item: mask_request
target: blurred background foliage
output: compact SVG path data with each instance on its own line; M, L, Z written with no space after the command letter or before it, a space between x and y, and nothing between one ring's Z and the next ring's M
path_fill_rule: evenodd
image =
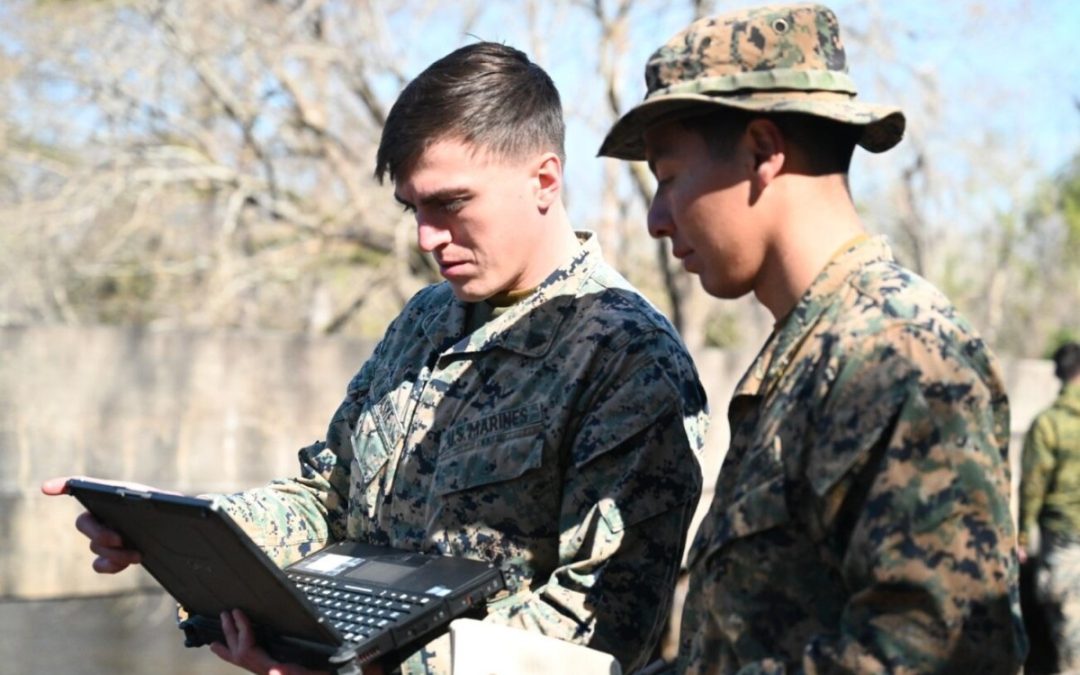
M653 184L645 167L593 158L607 125L642 96L641 69L647 54L688 20L747 2L661 2L657 0L567 0L439 3L428 0L6 0L0 7L0 324L128 324L166 328L263 330L376 337L412 293L438 277L429 260L415 249L412 223L371 175L382 122L400 87L433 59L477 38L505 41L526 50L551 72L563 93L569 124L568 203L578 226L597 231L609 259L674 319L690 346L754 347L771 327L771 319L751 301L722 302L707 297L644 232L644 213ZM1080 335L1080 206L1079 83L1066 36L1080 25L1071 3L953 1L949 3L834 2L845 31L850 63L865 99L902 104L909 116L908 136L898 150L879 157L859 153L853 171L853 192L871 230L888 234L902 260L945 290L1000 352L1015 356L1043 356L1062 340ZM998 56L1017 68L999 66L992 49L1004 33L1017 57Z

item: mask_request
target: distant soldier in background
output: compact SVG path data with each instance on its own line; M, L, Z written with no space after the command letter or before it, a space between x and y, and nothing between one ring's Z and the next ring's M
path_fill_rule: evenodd
M1062 384L1061 391L1052 406L1037 416L1027 433L1023 452L1020 509L1020 552L1023 560L1035 542L1035 532L1040 533L1036 577L1036 597L1044 609L1058 654L1058 670L1071 672L1080 671L1080 343L1072 342L1059 347L1054 354L1055 374Z

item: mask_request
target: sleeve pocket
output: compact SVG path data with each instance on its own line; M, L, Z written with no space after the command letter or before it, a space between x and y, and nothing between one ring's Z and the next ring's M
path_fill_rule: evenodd
M433 481L433 491L439 496L519 478L528 471L540 467L542 463L544 440L543 436L529 436L502 442L493 447L487 446L478 447L461 452L449 452L438 460Z
M351 438L354 466L354 482L361 486L368 486L382 471L391 455L391 449L387 447L384 441L386 434L380 432L377 421L372 411L372 405L368 402L359 417L356 429Z

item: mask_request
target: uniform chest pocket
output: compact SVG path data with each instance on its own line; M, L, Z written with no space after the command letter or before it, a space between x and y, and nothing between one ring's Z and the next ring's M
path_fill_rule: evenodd
M503 441L493 445L474 446L461 452L453 449L443 449L437 462L433 483L433 491L438 496L518 479L531 470L539 468L543 462L544 439L542 435L538 436L531 435Z
M736 542L787 525L792 519L788 508L785 490L785 476L781 472L770 476L744 492L721 511L711 512L702 525L688 561L691 566L697 559L708 556L719 550ZM713 509L718 508L714 502Z

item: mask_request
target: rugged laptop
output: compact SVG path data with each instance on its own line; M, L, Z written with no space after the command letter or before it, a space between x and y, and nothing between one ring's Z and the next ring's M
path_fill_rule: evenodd
M143 566L177 600L188 616L180 624L186 635L185 645L193 647L223 640L218 618L223 610L239 608L253 621L260 644L276 659L322 669L343 669L378 661L390 668L419 646L446 631L452 618L482 614L485 600L505 587L500 571L488 563L349 542L333 544L283 569L278 568L222 510L209 500L145 491L81 479L70 479L66 488L98 519L121 534L127 546L141 552Z

